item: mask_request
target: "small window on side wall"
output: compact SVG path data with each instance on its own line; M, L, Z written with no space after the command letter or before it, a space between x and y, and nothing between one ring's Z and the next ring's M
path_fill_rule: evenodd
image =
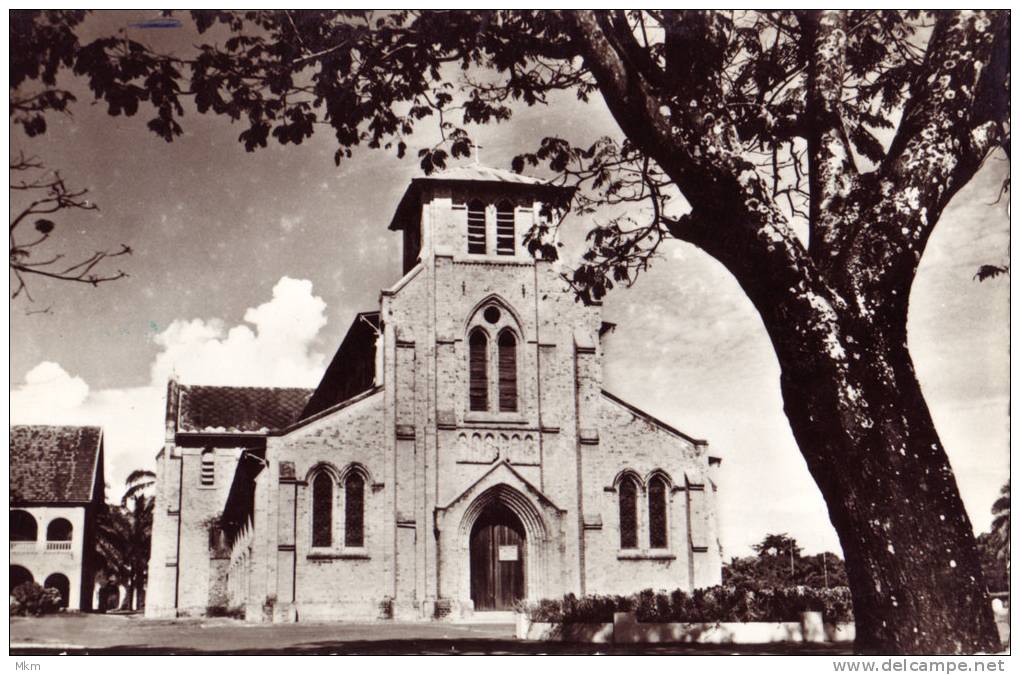
M207 449L202 452L201 459L201 478L200 476L201 485L210 486L214 484L215 480L215 459L212 449Z

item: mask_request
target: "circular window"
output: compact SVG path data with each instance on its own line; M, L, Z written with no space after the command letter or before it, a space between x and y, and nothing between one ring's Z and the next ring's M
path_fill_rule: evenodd
M485 309L483 315L486 321L492 324L494 324L498 322L501 316L500 310L494 306L490 306Z

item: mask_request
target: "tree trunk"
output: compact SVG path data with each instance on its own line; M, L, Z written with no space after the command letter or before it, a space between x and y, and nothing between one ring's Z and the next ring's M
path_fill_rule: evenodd
M936 432L907 351L905 319L890 319L878 313L854 314L847 310L826 313L830 334L820 341L819 316L786 305L781 311L762 313L781 364L784 408L809 469L823 495L843 549L853 598L857 632L855 652L869 654L911 653L948 654L998 651L1000 647L970 522L945 453Z

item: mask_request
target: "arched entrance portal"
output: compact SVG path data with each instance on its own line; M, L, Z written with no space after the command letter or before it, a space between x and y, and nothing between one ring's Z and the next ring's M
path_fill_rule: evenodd
M525 568L526 536L524 527L519 518L501 503L495 502L486 507L471 529L470 543L471 596L476 611L513 609L515 601L524 599L526 595L525 580Z

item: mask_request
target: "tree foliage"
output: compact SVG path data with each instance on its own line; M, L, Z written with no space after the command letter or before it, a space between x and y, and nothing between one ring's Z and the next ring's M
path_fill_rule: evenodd
M138 596L142 605L146 586L148 561L150 554L154 498L155 474L147 470L134 470L125 481L125 492L119 504L107 504L98 517L97 530L97 551L101 564L105 571L127 582L128 594L124 599L124 608L132 608L134 597Z
M826 552L805 557L796 540L785 534L770 534L752 548L757 552L756 556L733 558L723 566L723 585L756 590L774 589L799 586L822 589L848 586L844 562L837 554Z

